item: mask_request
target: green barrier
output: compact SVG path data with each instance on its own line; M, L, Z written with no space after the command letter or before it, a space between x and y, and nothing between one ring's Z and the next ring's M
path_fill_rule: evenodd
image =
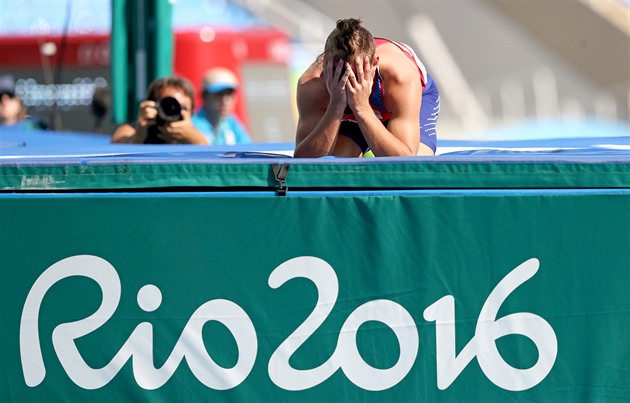
M630 394L630 250L630 194L626 192L514 193L507 191L488 194L345 196L333 194L303 197L227 196L219 194L123 194L13 195L0 197L1 293L0 317L3 365L0 369L0 402L64 401L231 402L389 402L430 401L450 402L559 401L625 402Z
M286 177L286 184L289 188L310 190L340 188L369 189L424 189L428 188L451 189L543 188L547 189L570 188L630 188L630 162L623 160L619 162L611 161L590 164L578 161L541 162L523 161L468 162L441 160L409 161L394 159L359 159L355 162L340 164L320 164L288 159L275 161L271 163L253 159L247 164L242 160L199 163L184 162L172 163L141 163L125 160L112 163L70 164L41 165L24 163L0 166L0 190L89 190L136 189L170 187L198 187L221 188L245 187L252 188L275 188L274 167L285 165L290 167Z

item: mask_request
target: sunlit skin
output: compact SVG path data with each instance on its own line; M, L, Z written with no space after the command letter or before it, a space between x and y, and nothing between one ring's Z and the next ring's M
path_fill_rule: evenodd
M11 125L17 123L19 120L20 114L22 110L22 106L20 100L16 96L5 93L0 94L0 125Z
M295 157L319 157L331 155L346 157L362 157L362 151L351 139L338 133L344 111L348 107L354 114L363 135L375 156L394 156L433 155L433 151L425 145L420 143L420 121L419 114L422 98L422 85L418 69L399 48L392 44L386 44L376 48L375 58L370 61L368 56L360 55L351 61L324 61L322 55L308 68L300 78L298 83L297 102L299 116L296 134L296 148L294 153ZM377 66L383 81L384 93L384 107L393 114L386 128L376 116L369 103L369 99Z
M174 87L165 87L159 94L159 100L168 97L172 97L176 99L182 107L182 115L183 119L179 121L168 122L164 125L158 127L158 138L163 140L168 144L195 144L204 145L208 144L208 139L198 130L193 125L191 120L192 112L192 100L181 89ZM125 143L140 144L144 143L148 135L148 128L155 125L158 113L155 102L150 100L145 100L140 103L137 119L135 125L125 124L117 128L112 138L112 142L117 143Z

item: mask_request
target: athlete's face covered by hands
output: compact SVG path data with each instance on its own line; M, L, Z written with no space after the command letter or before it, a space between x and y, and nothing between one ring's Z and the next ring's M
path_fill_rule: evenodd
M376 68L378 64L378 58L375 58L373 62L370 61L368 56L362 56L355 58L352 62L351 67L346 86L347 98L348 105L352 111L356 113L357 107L365 106L369 106L369 101L376 72Z
M348 63L341 59L335 60L329 60L324 60L324 77L327 89L330 96L330 103L333 105L347 105L346 87L351 70Z
M371 63L368 56L362 56L354 59L349 62L339 59L335 61L331 60L324 61L324 75L331 104L336 105L342 104L355 110L356 106L364 102L369 104L369 99L371 92L378 59L376 58Z

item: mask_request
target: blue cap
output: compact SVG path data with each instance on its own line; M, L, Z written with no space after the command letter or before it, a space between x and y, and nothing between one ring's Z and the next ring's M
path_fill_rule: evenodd
M224 68L213 68L204 77L202 85L204 91L210 93L217 93L229 89L234 90L238 90L238 80L234 73L228 69Z
M204 91L211 93L217 93L228 89L235 90L238 88L234 85L229 83L217 83L213 84L209 84L205 86L204 87Z

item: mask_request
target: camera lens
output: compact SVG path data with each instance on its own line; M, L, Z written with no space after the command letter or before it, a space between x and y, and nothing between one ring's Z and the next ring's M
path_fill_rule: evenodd
M175 98L171 97L165 97L158 101L157 106L159 116L165 121L171 122L172 121L177 121L182 119L181 111L182 109L180 104Z

